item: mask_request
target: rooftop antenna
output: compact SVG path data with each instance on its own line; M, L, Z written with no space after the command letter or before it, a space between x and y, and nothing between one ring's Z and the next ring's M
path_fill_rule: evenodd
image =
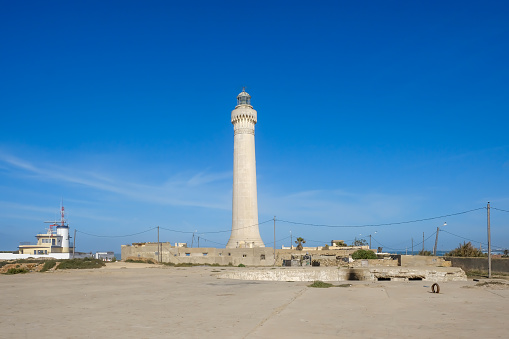
M63 227L65 222L64 215L64 211L63 198L62 196L61 205L61 226Z

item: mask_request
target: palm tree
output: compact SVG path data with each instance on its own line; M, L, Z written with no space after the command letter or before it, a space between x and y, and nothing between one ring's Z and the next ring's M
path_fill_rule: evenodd
M298 237L295 242L297 245L296 249L299 250L303 250L303 248L302 244L307 242L301 237Z

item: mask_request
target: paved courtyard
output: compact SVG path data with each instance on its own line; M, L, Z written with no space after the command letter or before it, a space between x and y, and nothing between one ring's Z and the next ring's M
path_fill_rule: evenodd
M440 283L441 294L431 294L430 282L422 281L398 282L348 282L352 286L320 289L307 287L307 282L277 282L219 279L214 275L227 270L238 270L243 268L209 267L196 267L182 268L118 262L97 270L73 270L0 276L0 338L167 338L171 336L178 338L327 338L347 337L352 338L475 338L508 338L509 290L507 285L477 286L474 281Z

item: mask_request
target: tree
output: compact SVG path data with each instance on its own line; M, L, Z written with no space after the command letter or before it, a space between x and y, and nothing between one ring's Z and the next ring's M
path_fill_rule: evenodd
M296 249L299 250L303 250L303 248L302 244L307 242L301 237L298 237L295 242L297 245Z
M372 251L368 250L359 249L352 254L352 259L377 259L377 255Z
M453 250L446 254L446 256L465 257L480 257L487 256L478 249L472 246L471 242L465 243L464 241L463 245L459 243L459 247Z
M335 241L334 244L339 247L345 247L348 245L342 240L338 240L340 241Z
M364 246L368 245L367 241L364 239L358 239L356 237L352 245L353 246Z

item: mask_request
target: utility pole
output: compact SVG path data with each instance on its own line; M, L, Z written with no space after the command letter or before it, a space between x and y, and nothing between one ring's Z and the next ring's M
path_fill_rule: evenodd
M159 226L157 226L157 237L158 247L157 245L158 253L158 262L161 262L160 244L159 233Z
M75 256L76 238L76 229L74 229L74 234L73 249L73 260Z
M434 257L435 256L437 252L437 246L438 240L439 230L440 232L439 227L437 227L436 238L435 245L433 253ZM443 227L447 226L447 224L448 223L444 222Z
M413 237L412 239L412 257L414 254L414 250L413 241Z
M435 247L434 245L433 255L436 256L437 247L438 239L439 231L439 227L437 227L436 236Z
M197 240L198 245L198 249L200 247L199 243L200 239L199 235L197 239L198 241Z
M292 232L290 229L290 236L291 240L290 245L290 249L293 249L293 241Z
M371 235L370 233L369 238L370 238L369 247L371 250Z
M274 216L274 245L274 265L275 267L276 259L276 253L275 255L276 251L276 216Z
M490 224L490 204L488 201L487 208L487 222L488 242L488 278L490 278L492 277L491 266L491 243Z
M424 255L424 247L425 249L424 244L424 233L423 231L423 235L422 248L422 255Z

